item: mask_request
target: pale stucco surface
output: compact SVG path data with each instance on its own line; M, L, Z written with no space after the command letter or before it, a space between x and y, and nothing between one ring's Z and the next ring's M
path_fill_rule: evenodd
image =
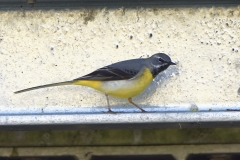
M145 92L133 99L138 105L159 106L170 104L199 104L238 103L240 99L238 91L240 84L240 40L240 6L234 7L219 7L155 8L141 8L135 9L127 8L111 9L107 8L70 10L0 11L0 94L0 104L1 108L26 110L47 108L54 106L58 106L64 109L75 107L106 107L105 96L89 88L78 86L68 86L37 90L16 95L12 92L22 89L39 85L69 80L82 76L100 67L123 60L142 57L146 57L158 52L167 53L177 65L171 67L155 79ZM126 100L110 98L110 104L120 106L130 106Z

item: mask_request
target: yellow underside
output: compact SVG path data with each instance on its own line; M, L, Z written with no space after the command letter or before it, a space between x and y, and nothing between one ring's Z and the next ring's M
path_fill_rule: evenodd
M149 69L145 68L146 69L143 69L141 73L136 76L135 78L128 80L107 81L102 81L104 82L92 80L80 80L73 83L76 85L81 85L90 87L99 91L107 94L114 97L123 98L130 98L135 96L139 94L143 91L144 91L147 86L152 82L153 78L151 73Z
M91 80L77 80L79 81L75 81L74 84L76 85L80 85L90 87L97 90L100 90L102 83L101 81Z

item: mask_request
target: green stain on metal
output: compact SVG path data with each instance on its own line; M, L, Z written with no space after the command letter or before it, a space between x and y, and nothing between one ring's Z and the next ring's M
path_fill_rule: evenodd
M190 108L190 111L193 112L198 112L198 106L196 104L192 104Z

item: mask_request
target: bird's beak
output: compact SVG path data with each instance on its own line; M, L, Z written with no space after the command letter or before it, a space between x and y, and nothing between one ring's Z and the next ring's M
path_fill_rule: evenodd
M169 65L175 65L177 64L173 62L169 62Z

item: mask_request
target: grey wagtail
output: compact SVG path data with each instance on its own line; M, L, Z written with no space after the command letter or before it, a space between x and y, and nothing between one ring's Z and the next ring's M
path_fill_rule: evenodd
M148 58L134 59L118 62L102 68L96 70L91 73L76 79L69 81L62 82L44 85L29 88L14 92L15 94L20 93L37 89L48 87L58 86L65 85L80 85L90 87L99 91L105 93L107 101L108 107L108 112L113 112L110 107L108 95L115 97L122 98L127 98L130 103L138 108L143 112L147 112L132 101L132 97L136 96L142 92L152 81L158 74L166 69L171 65L177 65L172 62L169 56L163 53L157 53Z

